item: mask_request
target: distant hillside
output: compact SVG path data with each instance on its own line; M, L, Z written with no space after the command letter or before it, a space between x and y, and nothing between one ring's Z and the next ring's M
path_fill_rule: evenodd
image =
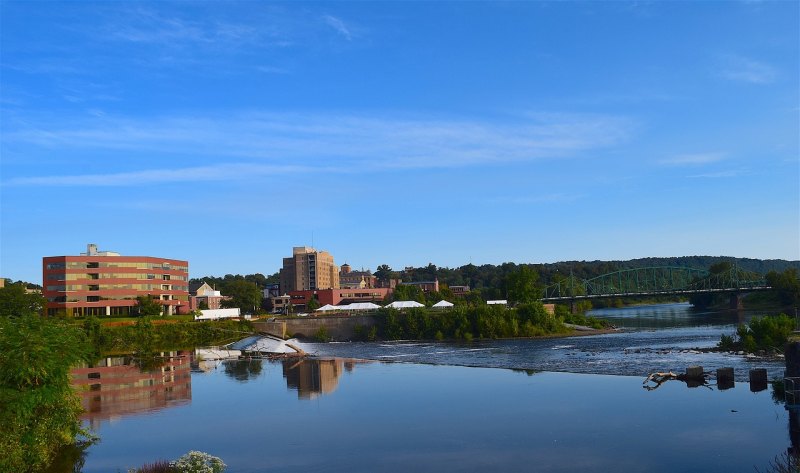
M791 261L775 259L765 260L747 258L743 258L703 256L687 256L685 257L655 258L644 258L631 260L621 263L630 265L627 267L656 266L672 266L698 268L706 269L713 264L725 261L735 261L736 265L744 270L765 274L771 271L782 272L787 269L792 268L800 269L800 261Z

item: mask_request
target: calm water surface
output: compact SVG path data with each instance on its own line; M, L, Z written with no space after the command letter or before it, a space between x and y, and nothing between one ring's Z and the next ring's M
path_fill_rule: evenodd
M190 450L201 450L224 458L229 472L472 471L751 471L767 468L768 462L791 446L788 411L773 400L770 390L753 393L746 382L737 381L735 389L692 388L673 380L652 391L642 389L643 374L664 369L682 369L697 357L707 368L717 363L743 370L754 365L742 357L684 353L687 347L712 345L735 326L738 315L715 315L690 324L691 311L681 306L609 311L618 326L634 325L635 329L611 335L544 340L516 340L458 344L396 343L308 344L325 359L281 362L253 361L197 362L188 356L174 358L158 369L142 372L121 359L110 359L91 380L88 372L80 372L75 379L90 386L83 390L86 417L103 440L88 450L82 472L117 472L161 459L173 459ZM677 321L670 327L656 327L663 319L649 311L671 311Z

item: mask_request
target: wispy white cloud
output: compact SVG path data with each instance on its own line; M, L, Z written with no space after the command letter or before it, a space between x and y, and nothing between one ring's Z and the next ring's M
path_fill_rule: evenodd
M157 10L144 7L130 8L124 6L119 9L112 9L105 24L97 31L89 34L102 35L102 41L110 41L134 43L138 45L152 45L171 51L178 49L185 53L192 48L203 50L213 49L217 51L226 49L236 51L242 48L284 47L293 44L292 36L299 34L306 28L301 21L277 9L264 8L270 13L254 18L240 19L235 22L214 20L218 15L199 17L180 12L165 13L165 9Z
M288 74L291 72L287 69L273 66L258 66L255 70L268 74L278 74L283 75Z
M5 143L54 150L61 154L76 153L90 161L94 155L106 165L109 156L117 155L129 162L134 159L146 166L150 163L179 162L189 156L195 163L221 162L250 163L267 168L256 168L256 172L274 171L293 172L319 166L377 172L392 169L449 168L529 161L577 156L584 152L615 145L625 141L635 126L630 120L620 117L595 115L534 114L500 123L479 120L382 117L348 114L284 114L240 113L218 118L178 117L124 120L99 117L65 127L62 119L54 126L33 128L21 126L5 131ZM130 173L81 176L85 185L106 185L105 180L143 179L147 182L229 179L252 171L241 163L232 168L200 167L177 172L159 169L135 175ZM20 185L56 185L62 182L62 175L13 179L6 182Z
M230 163L221 165L168 169L159 169L101 174L66 175L50 176L22 177L9 179L5 185L36 186L92 186L111 187L134 186L177 182L222 181L235 180L270 175L318 172L331 170L310 168L301 166L287 166L257 165L242 163Z
M563 202L572 202L580 199L585 196L582 194L552 193L550 194L527 196L507 196L490 199L491 202L501 204L520 204L518 205L533 204L558 203Z
M324 15L323 18L325 22L342 36L349 41L351 41L353 36L350 30L341 19L330 15Z
M702 153L684 154L672 156L659 161L659 164L670 166L696 166L719 162L725 159L726 155L720 152L712 152L708 153Z
M254 34L255 28L244 25L217 23L209 24L188 20L175 15L169 16L144 8L138 8L127 13L124 22L115 22L109 26L108 39L142 43L175 44L185 42L191 42L210 43L220 41L239 41Z
M768 64L748 58L740 56L731 55L723 58L723 63L719 72L722 77L729 80L754 84L766 84L774 82L777 77L777 70Z
M77 74L83 72L80 68L68 63L64 61L45 58L36 60L30 59L13 63L3 63L1 67L16 71L31 74L37 74L59 76Z
M689 178L706 178L710 179L729 178L738 177L749 173L747 169L732 169L726 170L692 175L686 176Z

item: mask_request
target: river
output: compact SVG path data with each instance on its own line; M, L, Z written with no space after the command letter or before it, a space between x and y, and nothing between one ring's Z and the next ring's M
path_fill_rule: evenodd
M190 450L202 450L223 458L230 473L271 472L432 471L742 471L765 470L771 460L791 446L788 411L772 397L771 389L751 393L746 371L753 367L767 367L772 377L781 375L782 363L734 355L694 352L690 348L711 346L753 313L695 313L686 303L595 311L621 328L619 333L554 339L477 341L470 343L419 343L415 342L304 344L319 359L276 362L258 360L211 362L194 359L189 353L177 353L159 368L141 371L124 358L108 358L103 366L76 373L76 382L88 385L82 391L87 419L102 440L84 453L81 471L88 473L121 471L161 459L173 459ZM734 366L737 378L734 389L691 388L679 381L668 382L654 390L643 389L643 377L652 371L682 370L695 363L710 369Z
M736 332L736 325L762 313L754 311L696 311L687 303L675 303L595 310L587 314L608 320L620 328L619 332L600 336L587 336L563 338L488 340L468 342L417 342L304 344L304 349L319 356L367 359L388 361L527 370L634 376L643 376L658 371L684 372L687 366L700 365L710 372L722 367L733 367L737 380L748 380L750 367L767 368L771 379L781 378L784 369L783 362L721 353L702 353L692 349L715 347L723 334L730 335Z

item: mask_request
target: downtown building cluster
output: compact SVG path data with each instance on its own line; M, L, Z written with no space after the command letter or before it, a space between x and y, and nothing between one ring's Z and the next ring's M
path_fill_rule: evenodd
M96 244L88 244L86 253L75 256L50 256L42 258L42 276L43 296L47 299L47 315L92 316L135 316L139 297L151 297L162 305L164 315L187 314L197 309L218 309L226 296L202 281L189 287L189 261L153 256L125 256L117 252L99 251ZM355 271L347 264L337 266L331 253L304 246L293 248L292 255L283 259L279 275L279 284L269 285L264 291L265 305L275 314L307 309L313 299L319 304L335 306L353 303L385 301L398 284L414 284L425 292L439 291L439 281L403 282L396 280L380 281L368 270ZM454 293L469 291L468 287L452 287Z
M416 285L424 292L438 292L440 288L438 280L413 282L402 282L398 279L380 281L369 271L355 271L346 263L339 267L335 264L333 256L325 251L319 251L309 247L294 247L292 256L283 259L283 265L280 271L279 284L268 289L264 294L268 299L268 305L274 313L285 313L295 310L306 310L313 298L319 306L339 306L349 304L368 302L376 303L386 300L398 285ZM468 286L455 286L450 289L459 295L463 295L470 291Z

